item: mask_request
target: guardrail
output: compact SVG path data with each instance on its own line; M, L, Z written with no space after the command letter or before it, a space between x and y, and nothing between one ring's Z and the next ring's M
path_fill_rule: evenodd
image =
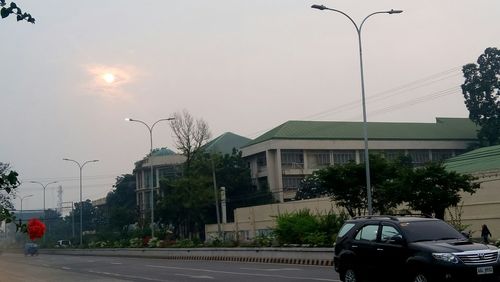
M290 264L300 264L329 266L333 265L333 248L110 248L108 249L40 249L40 254L65 255L90 256L136 257L182 260L210 260L229 261Z

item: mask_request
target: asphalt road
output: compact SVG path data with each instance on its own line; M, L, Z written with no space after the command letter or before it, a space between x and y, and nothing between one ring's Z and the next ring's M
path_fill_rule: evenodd
M3 253L0 257L0 282L8 282L27 281L31 282L56 281L84 281L88 282L129 281L155 281L178 282L195 281L199 282L208 281L227 281L248 282L271 281L275 282L296 281L327 281L340 282L338 276L333 267L301 265L267 264L212 261L185 261L160 259L114 257L74 256L52 255L41 255L32 257L19 254Z

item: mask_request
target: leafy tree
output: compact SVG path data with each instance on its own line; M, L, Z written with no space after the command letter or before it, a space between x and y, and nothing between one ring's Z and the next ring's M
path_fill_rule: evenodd
M11 222L13 218L12 214L8 210L13 208L13 206L11 197L13 190L17 188L20 183L18 179L18 172L11 170L9 164L1 163L0 161L0 221L6 220L7 222Z
M465 103L469 111L469 118L475 123L481 127L478 133L478 138L482 146L488 146L500 144L500 50L496 48L488 48L479 57L476 64L473 63L463 66L463 73L466 81L462 85L462 91L465 98Z
M425 214L434 215L438 218L443 218L447 208L456 206L461 200L460 192L474 193L479 188L479 184L474 182L475 178L469 175L464 175L447 171L441 163L429 163L424 167L413 169L410 161L407 157L403 157L391 163L380 156L370 155L371 170L373 189L373 204L375 212L383 214L389 213L400 204L407 203L409 207ZM364 214L367 208L366 189L364 178L364 165L351 162L345 165L329 167L315 172L308 181L309 185L300 188L315 192L300 191L300 195L314 194L317 190L328 194L336 204L346 209L351 217Z
M419 211L425 214L433 214L438 218L443 219L447 208L457 206L460 202L461 198L460 193L465 192L472 194L480 187L479 183L472 182L476 179L469 175L464 175L454 172L447 171L442 163L429 163L424 167L415 169L412 173L405 176L403 188L404 188L405 200L411 208Z
M363 163L357 164L352 162L342 165L330 166L314 173L304 181L298 192L298 199L308 198L318 195L327 195L340 206L346 209L351 217L364 214L367 209L367 204L365 174L365 167ZM397 178L397 176L410 168L402 160L392 163L387 161L379 155L370 155L370 159L373 191L373 205L375 210L380 213L385 213L396 207L402 200L402 194L399 188L401 183Z
M102 218L98 216L96 208L92 205L91 200L88 199L82 202L83 214L83 218L82 225L83 231L91 231L95 230L99 222L102 222ZM73 211L77 230L79 230L80 224L80 201L73 204L75 207ZM72 214L69 215L72 216Z
M241 151L234 149L231 154L219 155L221 154L213 155L215 165L215 171L218 187L225 187L226 193L226 202L228 221L234 221L234 210L243 207L261 205L275 202L269 189L259 189L254 185L252 183L250 170L247 163L242 157Z
M160 180L160 188L164 196L162 198L158 207L161 222L174 227L174 231L177 236L184 238L196 236L202 233L207 219L212 213L208 212L213 205L214 197L212 187L212 178L206 175L197 175L190 177L185 177L175 180Z
M116 178L115 190L109 192L106 198L106 204L104 208L108 211L105 214L107 225L111 230L123 230L123 227L129 224L135 223L137 219L136 206L136 181L134 175L126 174Z
M1 18L5 18L11 15L16 15L17 21L20 21L25 20L30 23L34 24L36 19L32 17L31 14L27 13L23 13L21 9L18 7L16 3L12 2L8 4L7 4L5 0L0 0L0 14Z

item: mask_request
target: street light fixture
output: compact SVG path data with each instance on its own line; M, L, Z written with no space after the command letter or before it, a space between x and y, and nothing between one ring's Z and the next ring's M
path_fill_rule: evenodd
M29 195L28 195L21 197L20 198L21 205L20 206L20 218L22 224L23 205L23 200L26 198L34 196L31 194Z
M156 124L162 121L170 121L176 119L172 117L170 118L166 118L160 119L156 121L150 126L146 123L143 121L135 119L129 118L125 118L125 121L136 122L140 123L146 126L149 132L150 136L150 180L151 178L150 185L150 190L151 196L150 195L151 216L151 232L152 236L150 237L154 238L154 188L153 179L154 181L153 172L152 154L153 150L153 129Z
M69 161L73 162L78 165L79 169L80 177L80 203L80 247L83 247L83 211L82 192L82 170L84 166L88 163L94 162L98 162L100 160L92 160L86 161L81 164L77 161L72 159L64 158L62 159L65 161Z
M42 186L43 190L43 221L46 225L47 224L46 219L46 207L45 202L46 204L45 198L46 200L45 195L46 187L51 184L58 183L58 181L55 181L44 184L40 182L36 181L29 181L30 183L34 183L39 184ZM46 236L44 236L43 239L45 241Z
M402 10L398 10L380 11L372 13L365 17L359 26L356 23L351 17L342 11L330 8L323 5L315 5L317 4L311 6L311 8L321 10L328 10L336 12L341 14L347 17L354 25L358 35L359 54L361 82L362 98L363 122L364 148L364 154L366 177L368 209L368 214L372 215L373 212L370 176L369 155L368 148L368 132L367 125L366 108L365 95L364 74L363 63L361 34L362 28L366 20L370 17L376 14L398 14L403 12Z

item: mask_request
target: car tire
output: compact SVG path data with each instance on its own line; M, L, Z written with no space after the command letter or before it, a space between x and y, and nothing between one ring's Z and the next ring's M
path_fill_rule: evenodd
M347 268L344 273L343 275L344 277L344 282L359 282L358 276L355 270L351 268Z
M417 272L413 277L412 282L432 282L432 281L428 275L426 273L422 272Z

